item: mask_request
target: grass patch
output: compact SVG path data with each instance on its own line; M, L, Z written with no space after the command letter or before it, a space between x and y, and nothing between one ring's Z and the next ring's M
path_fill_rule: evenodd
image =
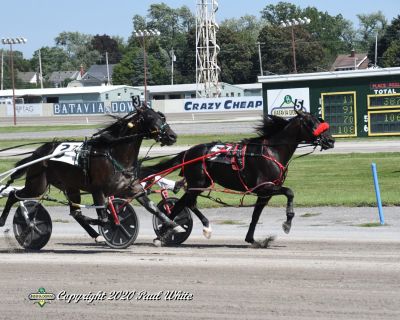
M52 219L52 222L55 223L69 223L70 221L63 219Z
M372 222L368 223L365 223L356 225L356 226L361 227L370 228L375 227L379 227L384 226L387 224L382 225L378 222Z
M295 194L294 203L295 207L334 206L376 206L376 202L370 167L371 162L377 163L382 202L384 206L400 206L400 200L398 194L400 187L400 153L374 153L370 154L327 154L313 155L295 160L291 163L286 181L285 186L292 188ZM211 195L215 198L219 198L233 206L239 206L241 196L212 191ZM198 197L199 208L210 207L219 207L220 205L208 199ZM286 206L286 199L283 195L271 198L270 206ZM16 161L9 159L3 159L0 163L0 173L11 168ZM61 200L65 200L64 195L56 189L52 188L51 196ZM244 204L255 204L256 196L246 196ZM167 177L177 181L179 171L175 171ZM83 200L87 205L92 203L91 196L85 196ZM150 197L157 203L161 200L159 195L154 194ZM21 180L14 185L23 185L25 181ZM182 190L175 196L180 197L184 194ZM4 205L4 199L0 201L0 205ZM48 205L54 205L50 201Z
M321 215L321 213L304 213L306 214L302 214L300 217L308 218L309 217L313 217Z
M236 220L218 220L213 223L215 223L221 225L240 225L244 224L240 221Z

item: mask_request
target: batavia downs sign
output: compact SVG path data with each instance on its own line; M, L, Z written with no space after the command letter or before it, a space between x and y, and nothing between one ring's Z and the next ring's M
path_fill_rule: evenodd
M134 109L132 101L120 101L116 102L111 102L111 107L105 106L103 102L80 102L58 103L53 104L53 111L54 115L72 115L93 114L116 113L127 113L133 111Z

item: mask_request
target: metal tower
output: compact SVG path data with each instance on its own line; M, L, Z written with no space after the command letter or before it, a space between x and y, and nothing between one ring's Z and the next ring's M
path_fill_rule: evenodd
M219 28L215 18L218 7L218 0L197 0L196 29L196 82L197 88L196 93L197 97L211 97L220 95L220 90L218 82L220 69L217 63L217 56L220 49L216 41L216 33Z

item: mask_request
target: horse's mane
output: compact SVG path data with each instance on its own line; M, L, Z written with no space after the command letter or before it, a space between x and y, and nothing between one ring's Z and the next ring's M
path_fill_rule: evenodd
M268 138L281 131L289 122L289 120L287 120L281 117L273 115L265 115L263 118L261 123L255 128L258 135L263 138Z
M106 127L98 130L92 137L90 141L91 144L106 143L112 143L119 140L119 135L122 126L127 125L125 124L132 120L134 113L130 113L124 116L121 116L109 114L108 117L113 119L114 121L109 123Z

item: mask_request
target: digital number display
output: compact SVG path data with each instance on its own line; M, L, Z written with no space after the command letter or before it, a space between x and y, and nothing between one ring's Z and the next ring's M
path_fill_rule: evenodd
M331 134L336 137L348 137L357 136L356 105L356 92L336 92L332 93L321 93L322 111L322 116L325 121L329 123Z
M400 94L385 94L381 95L369 95L368 98L368 109L375 109L396 108L400 108Z
M368 112L368 124L369 128L368 133L369 136L397 135L400 135L400 109L396 110L386 111L372 111Z

